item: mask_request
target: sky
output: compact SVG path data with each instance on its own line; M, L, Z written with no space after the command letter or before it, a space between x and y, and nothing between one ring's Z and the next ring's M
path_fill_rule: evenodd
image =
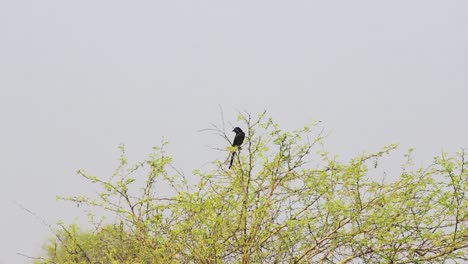
M31 263L29 259L17 253L36 256L51 233L43 223L20 207L26 208L51 225L62 219L69 223L84 213L74 205L56 201L56 195L75 195L93 192L92 187L74 173L80 168L106 178L118 164L118 144L125 143L130 161L142 161L163 136L170 141L169 151L174 157L174 164L187 175L220 155L208 147L215 141L210 134L199 132L213 123L220 123L220 106L227 121L235 125L238 112L245 110L256 115L264 110L286 129L300 128L311 119L320 120L330 134L327 140L330 149L345 158L398 141L401 149L391 166L398 166L405 149L416 147L415 155L421 164L429 164L443 150L452 153L468 146L468 28L468 1L403 0L385 1L364 0L348 1L213 1L162 1L82 0L78 1L48 0L0 0L0 264Z

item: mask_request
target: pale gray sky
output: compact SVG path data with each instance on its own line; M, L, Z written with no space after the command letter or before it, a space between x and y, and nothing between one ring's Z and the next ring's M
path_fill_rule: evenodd
M468 145L468 2L447 0L383 1L146 1L94 0L64 1L0 0L0 200L0 263L29 263L17 252L35 255L50 234L46 228L14 204L21 203L51 223L61 219L70 221L81 212L70 204L54 201L57 194L78 194L90 192L91 187L75 175L75 170L82 167L97 175L109 175L116 164L118 143L126 143L131 160L143 159L164 135L172 142L170 149L176 164L188 174L219 154L206 147L211 141L210 136L196 132L219 120L219 104L223 107L227 119L235 124L236 111L242 108L256 114L265 109L287 129L301 127L310 119L319 119L333 133L329 139L330 147L345 157L400 141L402 149L417 147L416 155L426 164L442 150L455 151Z

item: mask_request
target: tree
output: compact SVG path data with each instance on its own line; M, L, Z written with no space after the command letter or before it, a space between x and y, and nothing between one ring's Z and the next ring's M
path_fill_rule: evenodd
M101 187L101 192L95 197L76 196L61 198L75 203L95 207L115 215L115 222L104 224L94 221L95 229L82 231L75 225L61 224L54 237L46 244L47 252L37 263L314 263L423 263L463 262L468 260L468 241L467 164L463 150L452 157L445 154L435 158L433 164L425 168L412 168L410 150L400 176L391 182L375 175L378 161L398 146L390 145L375 153L360 155L345 162L325 151L322 131L316 123L292 132L284 131L264 113L255 118L246 113L238 118L246 129L246 140L231 169L227 169L225 162L215 161L212 169L206 172L195 171L196 183L192 183L173 167L171 157L165 153L166 141L145 160L134 165L128 165L123 146L119 167L111 178L106 180L79 170L78 174ZM227 139L223 129L215 127L214 131ZM171 192L162 192L169 185Z

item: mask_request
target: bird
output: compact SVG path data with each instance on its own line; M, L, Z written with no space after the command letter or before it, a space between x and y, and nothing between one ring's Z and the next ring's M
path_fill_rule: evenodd
M236 134L233 141L232 146L235 147L240 147L242 144L245 138L245 134L240 127L235 127L232 132L235 132ZM230 169L233 163L233 162L235 155L236 152L234 151L233 150L230 163L229 168Z

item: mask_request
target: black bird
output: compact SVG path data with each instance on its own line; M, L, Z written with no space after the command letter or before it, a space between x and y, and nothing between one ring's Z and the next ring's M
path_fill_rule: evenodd
M239 127L235 127L233 130L236 134L232 144L233 147L240 147L242 144L245 138L245 134ZM236 152L234 151L232 154L230 163L229 168L230 169L233 163L234 157Z

